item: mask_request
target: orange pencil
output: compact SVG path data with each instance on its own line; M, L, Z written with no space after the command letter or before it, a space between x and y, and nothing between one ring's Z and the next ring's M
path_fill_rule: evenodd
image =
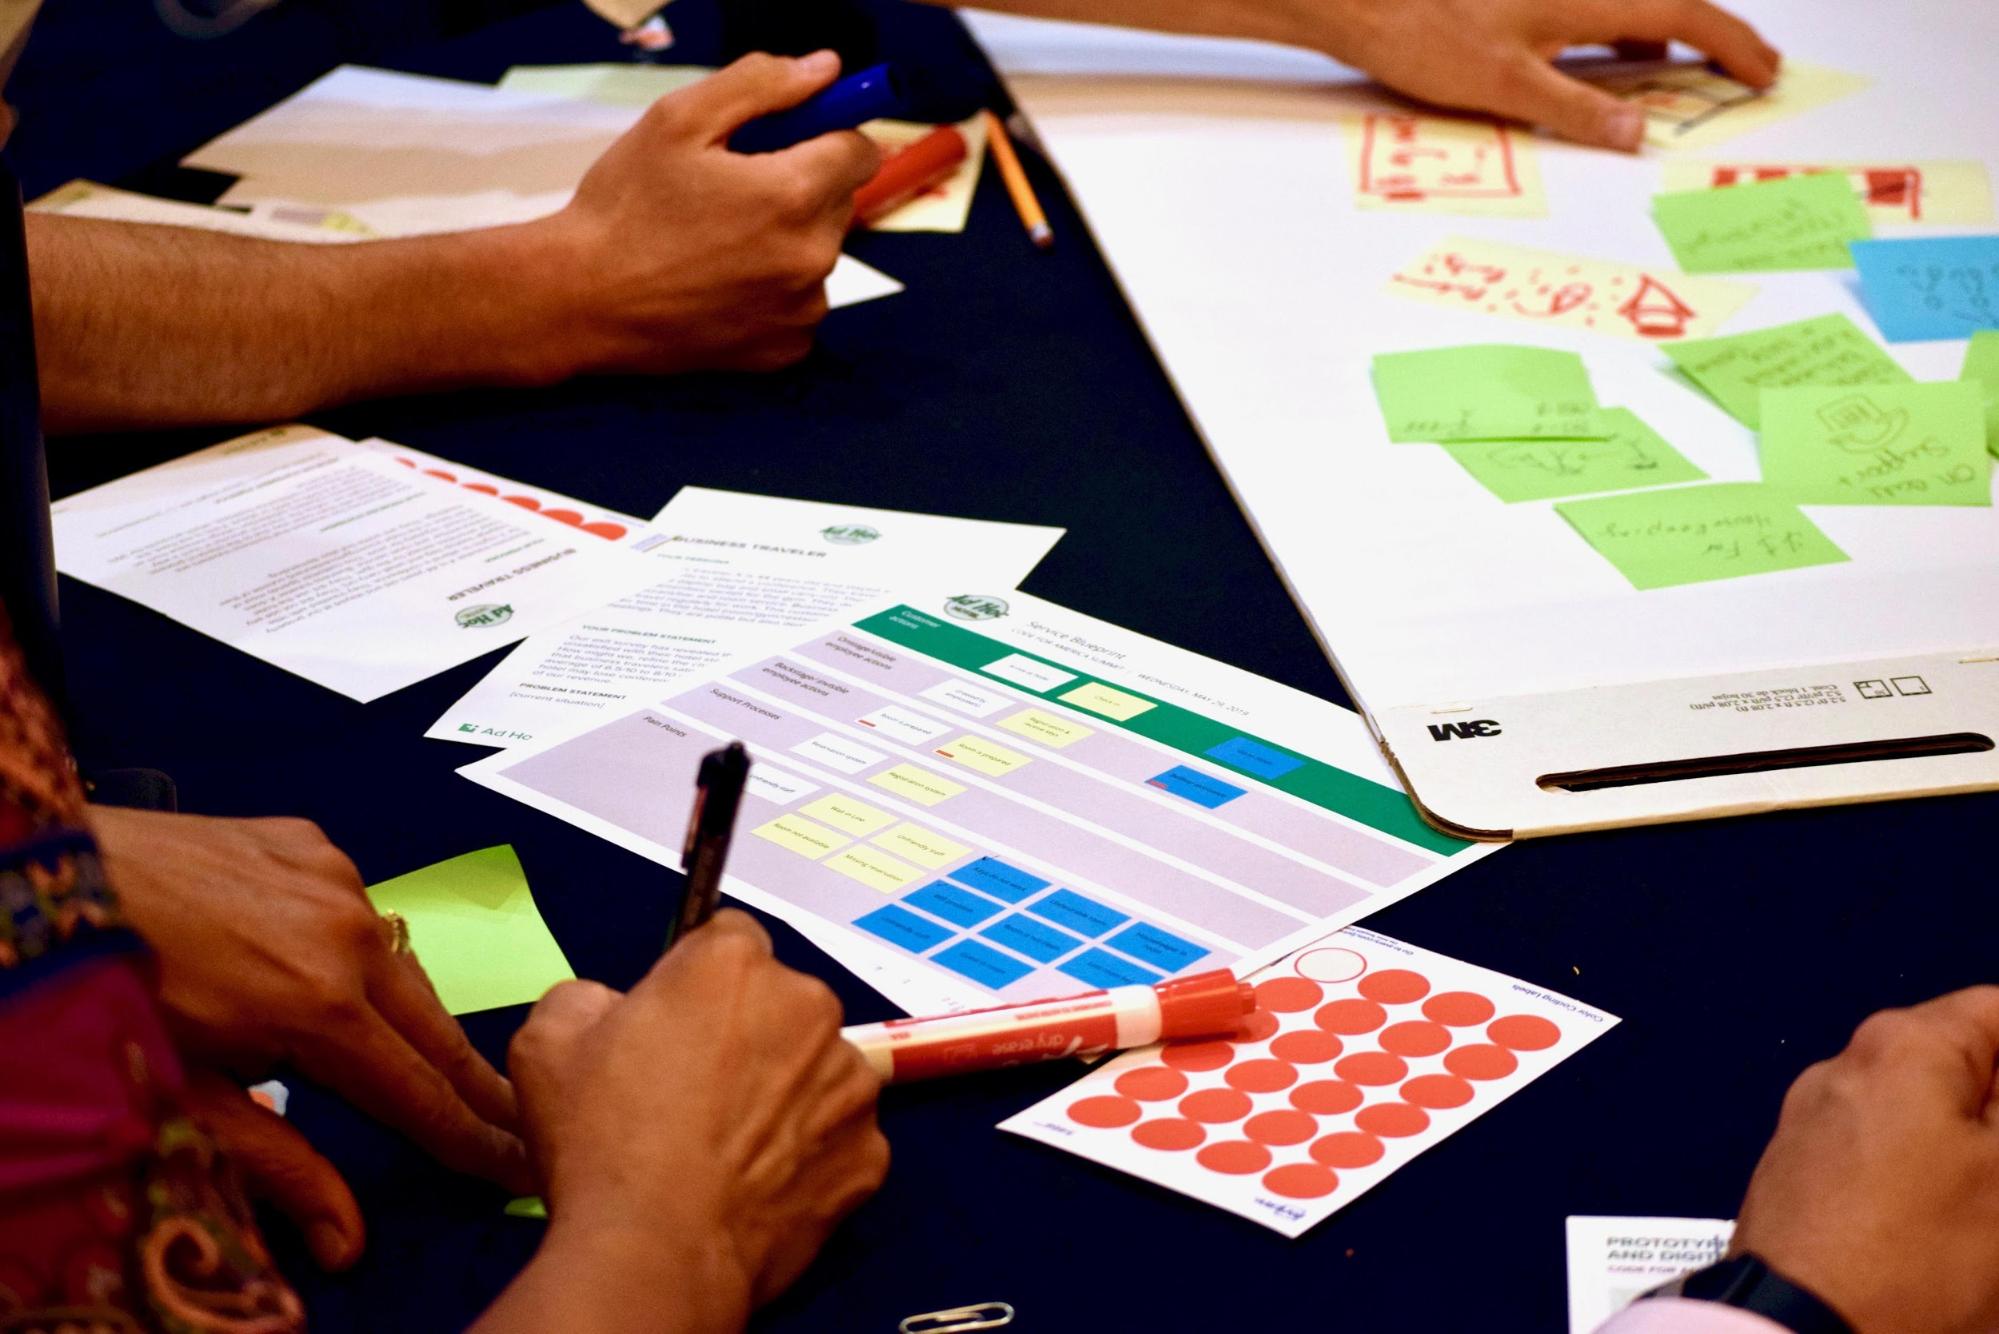
M1053 234L1044 212L1025 174L1003 122L990 109L985 114L991 151L1011 199L1033 243L1044 250L1052 246Z

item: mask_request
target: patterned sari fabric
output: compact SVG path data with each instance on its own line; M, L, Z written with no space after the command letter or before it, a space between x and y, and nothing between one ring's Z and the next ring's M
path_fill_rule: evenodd
M209 1140L181 1110L182 1070L155 999L150 955L122 921L85 824L83 797L54 718L23 669L0 608L0 1334L120 1334L160 1330L174 1334L279 1334L304 1328L301 1307L274 1270L238 1188Z

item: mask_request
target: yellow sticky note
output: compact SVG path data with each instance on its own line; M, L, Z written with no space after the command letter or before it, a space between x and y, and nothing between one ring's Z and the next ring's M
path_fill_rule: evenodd
M1413 114L1373 113L1345 119L1348 162L1356 206L1368 210L1499 216L1546 216L1547 206L1532 136L1493 121Z
M1100 682L1091 682L1076 687L1058 697L1063 702L1120 722L1128 721L1154 708L1154 702L1113 688Z
M848 838L801 816L786 814L753 829L751 833L799 855L816 860L850 842Z
M378 912L397 912L407 921L412 949L448 1012L456 1015L536 1001L555 983L575 977L573 971L540 915L512 846L502 845L453 858L369 887L368 898Z
M1032 740L1057 748L1062 748L1093 734L1093 730L1041 710L1028 709L998 721L996 725Z
M902 862L864 847L845 849L822 864L882 893L893 893L923 877L923 872Z
M963 792L963 786L912 764L903 763L871 776L868 781L899 796L926 806L934 806Z
M993 777L1002 777L1029 763L1029 757L980 737L969 734L936 749L934 753Z
M1721 161L1670 159L1664 163L1662 186L1669 191L1719 188L1804 174L1838 173L1844 176L1874 223L1958 226L1991 222L1994 216L1992 190L1984 163L1973 160L1919 160L1837 161L1807 163L1738 159Z
M1702 65L1680 65L1656 70L1613 73L1593 80L1617 97L1640 106L1646 115L1646 142L1662 148L1681 149L1703 147L1805 112L1865 87L1870 81L1863 76L1787 59L1776 84L1762 93Z
M800 814L812 817L839 831L858 837L863 837L885 827L896 818L843 793L834 792L800 808Z
M905 822L871 840L874 845L898 854L928 869L934 870L965 857L972 850L945 837L910 823Z
M1743 283L1453 236L1392 274L1388 288L1403 297L1453 309L1493 315L1537 326L1575 329L1650 342L1710 335L1749 300L1756 289Z
M517 92L642 107L705 79L713 70L704 66L660 65L621 62L582 64L515 66L504 72L498 87Z
M986 122L982 114L955 126L966 141L967 154L952 175L922 194L867 225L871 231L957 233L965 230L986 150ZM885 155L899 151L934 131L934 125L883 119L864 124L860 131L879 145Z

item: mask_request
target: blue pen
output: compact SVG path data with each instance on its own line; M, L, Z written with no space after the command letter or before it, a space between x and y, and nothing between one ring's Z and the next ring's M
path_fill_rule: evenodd
M729 145L738 152L757 153L778 151L826 133L852 129L873 119L908 115L905 94L890 66L884 64L845 77L797 106L753 120L737 130Z

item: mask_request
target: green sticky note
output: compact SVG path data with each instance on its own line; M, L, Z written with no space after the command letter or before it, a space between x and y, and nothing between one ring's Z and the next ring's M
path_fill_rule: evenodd
M1991 505L1991 458L1986 449L1984 393L1978 384L1952 381L1852 388L1797 388L1766 391L1762 398L1760 450L1764 484L1801 503L1855 505Z
M1847 556L1785 497L1761 483L1721 483L1701 486L1629 493L1559 503L1554 508L1638 589L1654 589L1846 561Z
M1985 417L1988 449L1995 455L1999 455L1999 331L1983 330L1974 333L1969 341L1960 379L1981 385L1985 398Z
M1881 347L1844 315L1834 314L1732 336L1667 343L1663 349L1681 371L1729 413L1753 429L1759 424L1759 398L1764 389L1814 385L1837 386L1908 383L1912 377Z
M1831 171L1726 187L1661 194L1653 199L1653 216L1682 270L1689 273L1750 272L1848 268L1855 266L1847 243L1872 236L1870 219L1845 174Z
M1606 432L1596 419L1597 402L1584 365L1575 353L1542 348L1497 344L1463 346L1377 355L1373 361L1373 381L1391 440L1398 442L1447 442L1509 439L1601 439Z
M1704 480L1707 476L1627 408L1606 408L1599 411L1599 422L1607 432L1605 440L1544 440L1477 442L1443 445L1453 458L1500 500L1511 503Z
M704 66L661 66L625 63L519 66L508 69L497 85L504 90L632 106L645 106L662 96L698 82L714 71Z
M366 891L377 912L399 912L408 923L412 948L449 1013L461 1014L536 1001L555 983L575 977L573 971L540 915L512 846L502 845L463 855L374 885Z
M547 1220L549 1216L545 1203L540 1197L520 1197L511 1200L504 1206L504 1212L507 1216L531 1219Z

